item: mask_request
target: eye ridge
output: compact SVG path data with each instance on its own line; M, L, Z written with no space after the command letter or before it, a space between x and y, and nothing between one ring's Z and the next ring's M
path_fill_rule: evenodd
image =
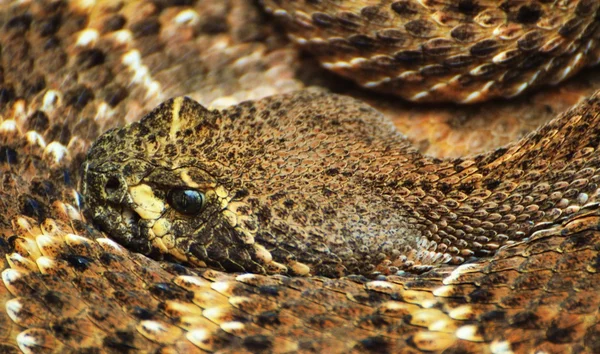
M179 212L186 215L194 215L199 213L203 208L205 204L205 195L201 192L197 190L193 189L182 189L179 188L175 189L171 189L167 194L167 201L169 205Z

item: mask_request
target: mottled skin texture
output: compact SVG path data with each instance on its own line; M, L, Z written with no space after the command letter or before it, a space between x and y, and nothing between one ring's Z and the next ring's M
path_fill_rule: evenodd
M440 1L434 0L415 1L409 0L342 1L330 0L299 1L263 0L267 10L282 21L291 34L291 38L303 48L315 54L325 67L351 79L365 87L389 93L417 102L450 102L472 103L499 97L512 97L539 86L562 81L586 66L596 64L600 58L600 50L597 45L599 5L595 0L567 1L475 0Z
M293 269L295 261L308 265L310 274L332 277L349 274L394 274L399 270L423 270L423 266L444 263L460 264L472 256L490 256L501 246L563 224L566 217L576 219L580 206L595 206L599 178L597 150L598 115L592 111L573 112L557 119L517 143L471 159L441 160L424 157L376 111L351 99L326 93L303 92L239 105L224 111L210 111L186 98L164 103L137 124L103 135L92 148L86 160L83 191L93 219L106 232L133 249L149 254L157 247L148 231L160 220L169 222L160 236L173 254L191 254L192 263L204 262L225 270L299 275ZM204 209L189 216L183 215L168 204L167 191L180 188L196 189L208 196ZM136 207L146 211L154 206L149 197L132 197L132 189L147 185L161 205L152 215L136 213ZM122 215L128 212L139 215L129 224ZM271 258L281 264L291 263L291 270L270 263ZM271 255L265 260L256 244L266 249ZM581 132L587 132L589 139L581 138Z
M28 2L0 3L0 346L1 352L217 352L226 353L275 352L434 352L457 353L600 352L599 283L599 234L595 203L596 172L578 165L597 165L594 149L598 134L592 126L599 110L596 95L581 103L600 83L597 70L561 86L519 99L469 107L413 106L385 95L371 94L319 69L311 59L304 59L254 0L143 0L124 3L116 1ZM353 275L336 278L292 275L330 270L319 264L269 261L265 245L254 254L265 272L288 271L288 276L234 273L152 259L127 249L106 237L123 240L123 233L105 234L83 212L85 204L79 192L81 166L89 147L105 131L138 120L168 98L186 94L206 107L220 108L301 88L312 83L361 98L394 120L423 151L440 156L472 155L514 141L570 105L582 103L556 123L568 121L564 129L540 131L539 154L528 146L493 157L514 156L509 162L557 182L528 192L508 215L510 225L523 228L525 235L509 233L514 241L530 234L534 223L556 217L555 207L564 211L551 225L539 223L530 238L501 248L492 256L480 257L459 266L451 264L435 265L433 269L413 268L421 274L373 275L373 269L359 269L370 277ZM242 205L228 204L227 222L252 227ZM369 134L390 133L390 145L401 144L388 122L382 127L369 127ZM573 150L573 173L563 167L559 144ZM511 181L535 180L536 175L507 176L505 170L494 167L486 176L502 175ZM435 215L420 197L402 196L429 215ZM535 219L559 195L573 205L563 210L560 201L539 219ZM232 110L204 115L226 122L237 114ZM548 1L510 1L516 7L548 6ZM315 111L325 111L334 98L322 93ZM359 120L385 120L371 110L360 114ZM335 98L349 103L341 107L349 112L363 106L346 98ZM222 202L231 196L223 187L213 189ZM460 175L452 163L437 161L432 166L449 166L448 172ZM555 4L574 10L581 1L562 1ZM353 194L347 198L361 198L365 205L375 196ZM532 187L525 182L510 193L517 194ZM317 1L281 3L314 7ZM307 195L295 194L295 202L309 200ZM476 240L458 248L474 250ZM379 271L392 272L391 265L383 263ZM145 252L142 241L130 246ZM341 2L327 2L333 12ZM281 200L281 213L291 204ZM169 184L182 182L164 175ZM310 115L320 124L329 120ZM223 216L212 221L225 226ZM169 258L179 262L181 253ZM420 1L433 6L442 2ZM516 197L503 203L518 203ZM479 169L485 160L473 164ZM231 231L230 240L239 241Z

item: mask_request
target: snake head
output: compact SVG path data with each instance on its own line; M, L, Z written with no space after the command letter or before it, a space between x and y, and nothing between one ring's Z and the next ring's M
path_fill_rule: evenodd
M91 149L83 165L83 191L89 215L98 227L111 237L132 250L152 256L166 255L196 265L226 270L298 275L315 274L333 277L351 273L360 274L392 273L447 261L448 256L433 249L427 241L423 225L411 221L415 215L401 196L394 196L396 184L390 182L391 177L420 163L421 158L387 120L371 108L352 99L315 90L305 91L242 103L221 111L210 111L190 99L178 98L163 103L137 123L104 133Z
M269 252L254 241L258 223L245 199L247 192L242 188L235 188L232 183L233 174L224 161L220 161L213 147L219 134L220 112L208 110L191 99L180 97L164 102L138 122L125 127L107 132L93 145L83 165L83 192L89 215L97 226L119 242L134 251L155 257L173 259L199 266L210 266L221 270L272 273L287 271L285 267L273 261Z

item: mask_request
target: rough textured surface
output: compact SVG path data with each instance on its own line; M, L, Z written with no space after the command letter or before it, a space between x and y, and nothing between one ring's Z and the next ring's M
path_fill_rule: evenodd
M300 88L306 83L325 85L338 92L352 93L376 106L414 138L422 150L442 156L482 151L515 139L544 119L587 96L599 80L596 72L562 87L517 100L467 108L413 107L386 97L371 95L324 74L307 60L302 60L253 2L245 1L175 1L97 2L41 2L0 5L1 78L0 83L0 245L2 277L0 284L0 348L7 352L72 352L86 347L89 351L270 352L428 351L465 352L600 352L598 308L598 236L594 205L569 208L576 216L531 239L502 248L494 258L457 266L443 265L421 275L357 276L335 279L283 275L233 274L157 261L129 252L99 232L81 215L82 201L77 191L79 167L89 146L104 131L138 119L168 97L188 94L205 106L224 107L246 99L255 99ZM595 193L573 200L571 189L592 190L594 171L581 171L589 180L584 186L566 170L556 168L547 173L562 180L550 187L560 189L562 197L578 204L594 203ZM580 127L598 117L596 97L563 118ZM597 135L592 128L585 132L557 130L575 144L592 144ZM574 155L582 164L594 164L595 151L583 149ZM532 160L532 169L548 169L541 160ZM542 139L537 144L564 144ZM537 212L523 209L521 215Z
M598 3L592 0L570 1L497 1L493 0L419 1L406 0L352 1L319 0L305 1L263 0L267 10L284 23L294 41L317 56L325 67L352 79L363 86L394 94L410 100L424 102L454 101L464 103L474 103L496 97L512 97L544 84L560 82L590 64L596 64L600 58L598 43Z
M460 264L472 256L489 256L505 244L523 240L535 230L541 235L556 227L580 223L580 216L595 208L600 176L597 171L598 119L596 97L516 143L470 159L442 160L423 156L377 111L352 99L327 93L303 91L293 94L275 96L255 102L248 101L222 111L209 111L192 100L179 98L164 103L139 122L120 130L113 130L98 139L84 162L83 193L94 221L101 229L129 248L148 254L163 251L183 259L227 270L266 273L312 274L333 277L349 274L394 274L401 270L413 271L444 263ZM197 190L205 196L196 209L178 207L172 193L181 190Z

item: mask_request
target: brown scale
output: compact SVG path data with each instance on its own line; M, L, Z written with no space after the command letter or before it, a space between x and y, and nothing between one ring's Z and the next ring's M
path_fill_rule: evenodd
M356 276L328 279L317 277L245 276L154 261L108 242L79 212L79 200L74 194L82 155L98 134L136 119L167 97L146 96L147 89L131 82L132 70L121 62L122 56L133 48L148 55L141 58L168 96L189 94L206 106L223 96L228 103L270 95L265 86L281 93L302 84L290 78L299 66L291 47L278 37L251 2L244 1L196 1L188 7L169 6L169 1L133 2L127 6L105 1L90 9L76 2L45 6L46 2L1 5L2 86L0 93L0 252L2 256L0 290L0 351L15 352L126 351L231 352L415 352L528 352L538 350L552 352L599 351L597 231L577 231L570 222L562 235L551 232L538 239L505 248L494 258L483 258L469 267L444 266L420 275L392 275L374 280ZM419 145L462 156L461 147L473 148L472 137L451 144L452 150L435 145L440 124L435 115L452 116L450 125L476 135L470 127L480 124L455 111L404 107L370 96L390 117L413 116L401 125L432 140ZM505 102L465 112L484 120L497 116L551 116L591 92L585 79L547 95L534 95L534 108ZM159 17L160 30L117 46L111 35L144 19ZM192 29L169 22L183 11L191 9L202 15ZM98 29L99 40L81 48L73 46L84 28ZM552 254L538 271L525 266L528 257L539 254ZM11 62L10 57L23 43L23 33L31 51ZM60 40L47 54L43 54L46 38L40 32ZM23 30L19 16L29 11L33 15L28 30ZM513 137L492 137L487 145L475 147L484 150ZM115 108L114 115L97 114L103 103ZM46 140L43 146L29 134L36 131ZM51 99L53 89L60 97L44 107L44 98ZM60 158L60 144L47 148L53 142L62 143L68 154ZM104 63L90 67L100 57L94 48L104 53ZM290 203L282 198L277 200L282 213ZM542 281L532 290L526 278ZM206 70L192 72L187 68L201 64ZM170 57L165 50L153 51L155 46L172 49ZM59 26L51 23L55 14L60 14ZM242 56L237 70L227 70ZM40 88L39 77L44 77L46 88ZM87 87L94 96L82 95Z
M390 93L412 101L423 102L451 102L474 103L498 97L511 97L543 85L557 83L571 76L584 67L596 63L599 58L597 42L598 25L596 20L599 3L589 0L561 2L527 1L495 1L479 0L425 1L407 0L351 1L347 2L328 0L287 2L279 0L263 0L266 9L284 24L294 42L317 57L324 67L351 79L364 87Z

